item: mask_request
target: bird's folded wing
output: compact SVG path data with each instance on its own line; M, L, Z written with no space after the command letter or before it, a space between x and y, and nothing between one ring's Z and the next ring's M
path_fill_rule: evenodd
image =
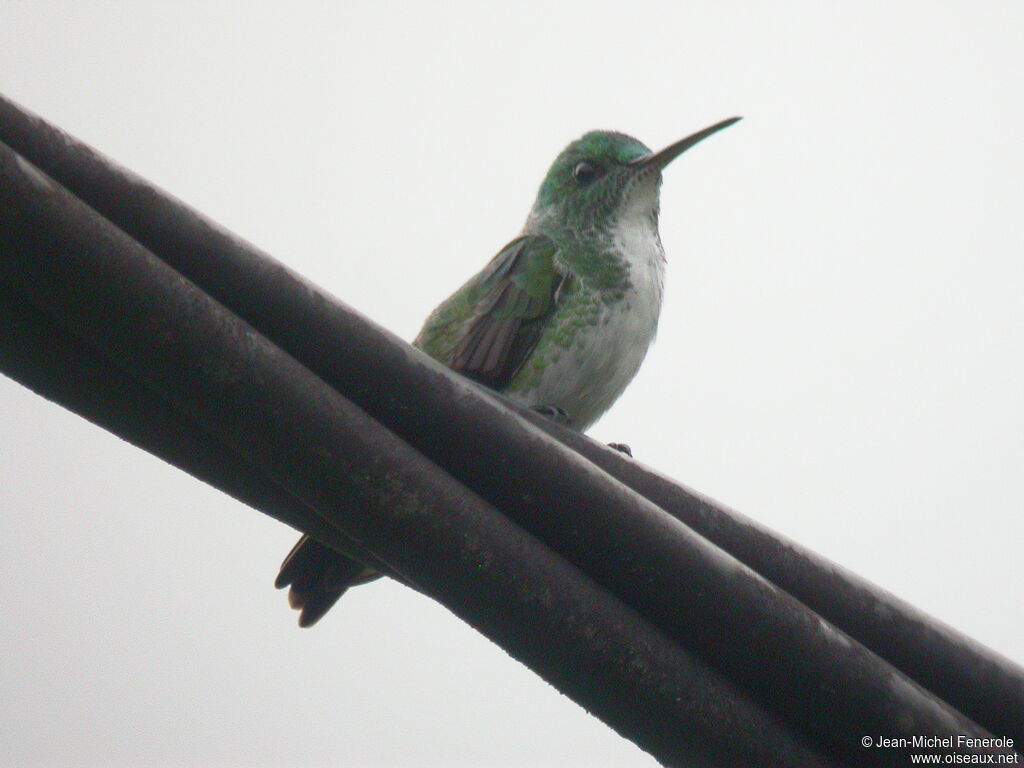
M445 361L453 370L499 391L512 379L536 344L546 320L556 308L556 298L566 275L557 268L554 257L557 249L549 239L541 236L523 236L509 243L480 274L470 322L454 347L450 360Z

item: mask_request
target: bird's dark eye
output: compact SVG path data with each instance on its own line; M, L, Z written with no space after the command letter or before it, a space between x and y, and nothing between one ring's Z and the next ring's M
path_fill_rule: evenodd
M573 178L581 185L585 185L590 183L596 179L600 175L602 171L601 167L590 162L586 161L582 161L573 168Z

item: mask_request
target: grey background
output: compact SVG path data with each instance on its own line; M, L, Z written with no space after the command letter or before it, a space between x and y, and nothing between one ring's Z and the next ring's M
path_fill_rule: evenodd
M407 339L433 307L518 231L548 164L565 143L591 128L623 129L656 148L734 113L747 118L670 167L662 195L662 234L670 262L661 333L637 380L592 435L630 443L639 459L750 515L852 569L1008 656L1024 661L1022 518L1024 431L1021 300L1024 277L1021 3L726 3L305 4L7 3L0 4L0 90L210 215ZM157 766L651 766L655 763L438 606L390 582L357 589L313 631L301 631L271 582L294 533L0 378L0 762L6 765Z

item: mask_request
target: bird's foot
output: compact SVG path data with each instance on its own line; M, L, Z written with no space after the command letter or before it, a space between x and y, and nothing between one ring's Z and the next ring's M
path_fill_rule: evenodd
M571 425L571 418L566 410L556 405L550 404L533 406L530 409L562 425L567 426Z
M629 445L624 443L609 443L608 446L613 449L622 453L632 458L633 454Z

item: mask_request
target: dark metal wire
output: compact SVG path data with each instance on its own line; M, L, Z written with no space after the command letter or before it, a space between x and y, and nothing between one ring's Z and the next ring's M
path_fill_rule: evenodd
M466 385L241 242L201 219L193 212L11 104L0 100L0 131L93 206L241 316L477 492L535 532L671 633L766 699L777 693L776 708L835 752L854 760L864 753L849 743L855 733L885 732L907 701L874 702L891 671L853 643L844 657L843 638L769 584L743 575L741 592L722 591L732 562L673 524L660 510L610 489L606 477L554 448L530 430L517 430L486 395L467 394ZM802 600L997 733L1012 735L1021 728L1017 701L1024 701L1024 680L1015 666L831 565L684 488L594 446L583 437L540 424L597 463ZM741 651L745 641L781 652L772 670L759 670L760 660L730 658L727 638ZM911 732L940 723L964 733L972 726L946 710L945 716L908 723ZM704 605L664 605L679 589L704 591ZM621 550L614 532L634 536L644 530L635 550ZM814 661L842 666L838 677L807 669ZM575 519L574 505L597 508L599 521ZM911 705L927 711L935 702L912 688ZM715 599L723 599L732 616L715 616ZM760 615L762 625L741 631ZM745 594L738 608L727 599ZM523 499L527 482L531 499Z
M639 615L361 411L277 347L60 187L0 144L0 284L20 339L0 338L10 373L28 372L35 386L77 407L82 404L117 432L132 432L139 443L174 432L164 453L185 464L216 463L215 446L224 445L247 466L255 466L301 505L284 504L293 524L308 525L295 510L313 510L327 526L319 534L341 550L353 540L408 583L437 599L627 737L668 764L831 766L748 695L659 632ZM93 371L89 387L55 384L60 367L67 372ZM126 393L144 418L106 408ZM52 348L33 355L31 340ZM73 350L71 362L52 352Z
M625 483L798 599L878 655L994 733L1013 738L1015 745L1024 744L1024 671L1020 666L846 569L745 516L718 503L578 433L538 420L539 425Z
M5 281L0 281L0 370L38 394L66 408L253 507L301 531L306 532L350 556L386 572L386 566L352 541L346 541L320 516L263 474L259 467L237 455L232 449L186 420L182 414L46 314L32 306L24 296L16 293Z
M449 442L436 430L460 411L443 379L428 370L409 375L404 354L389 354L397 340L177 201L16 104L0 96L0 137L94 208L233 309L320 374L343 387L349 397L425 451ZM794 596L905 673L989 729L1024 743L1024 672L1020 667L833 563L745 517L581 436L524 412L520 413ZM371 375L379 367L386 386ZM332 366L339 354L349 356Z

